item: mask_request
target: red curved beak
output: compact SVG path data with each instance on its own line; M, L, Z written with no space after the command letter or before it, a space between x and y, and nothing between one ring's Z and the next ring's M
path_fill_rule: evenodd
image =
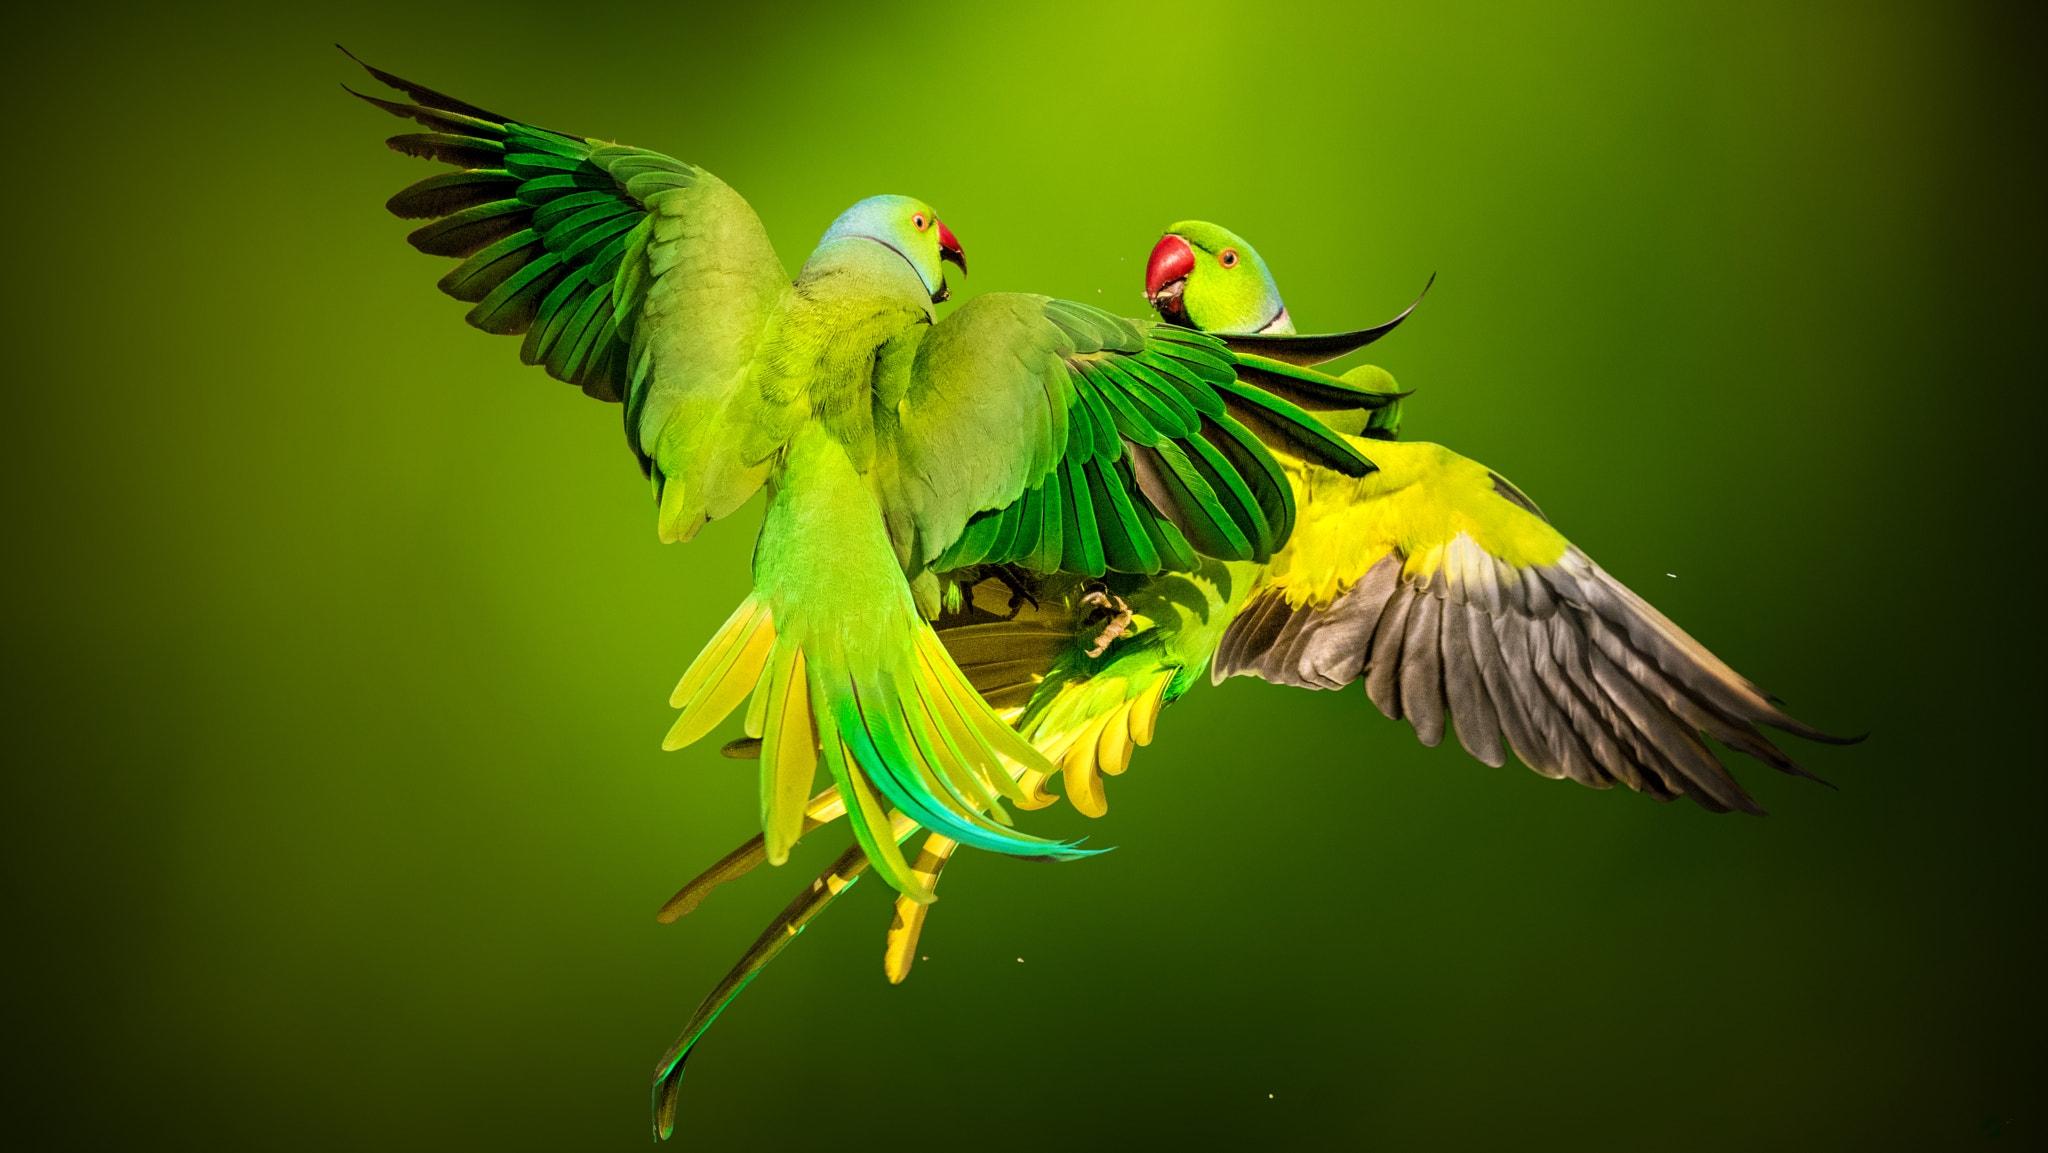
M1194 270L1194 256L1188 243L1178 235L1169 234L1162 237L1150 254L1146 272L1146 297L1156 300L1164 287L1189 275Z
M957 238L943 221L938 221L937 226L942 261L949 261L957 265L964 274L968 273L964 256L964 252Z

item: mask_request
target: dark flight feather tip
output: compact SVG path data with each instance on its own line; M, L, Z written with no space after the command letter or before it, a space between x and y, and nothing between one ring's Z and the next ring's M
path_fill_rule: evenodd
M418 102L429 107L475 117L500 124L512 122L510 118L454 98L371 66L338 43L336 47L380 82L389 87L405 92Z
M1300 367L1308 367L1334 360L1369 345L1392 331L1413 313L1433 285L1436 274L1432 273L1423 290L1409 306L1390 320L1374 327L1344 333L1289 335L1216 335L1234 352L1254 354Z
M363 101L379 108L401 119L413 119L415 107L367 95L350 88L345 82L341 86L345 92Z

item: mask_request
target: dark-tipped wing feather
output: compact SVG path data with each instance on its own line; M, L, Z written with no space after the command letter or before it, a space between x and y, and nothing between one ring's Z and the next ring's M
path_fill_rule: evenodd
M885 414L899 431L895 502L914 528L914 561L939 571L998 564L1087 575L1192 570L1203 557L1264 562L1285 543L1294 526L1293 497L1275 448L1347 475L1362 476L1374 467L1355 447L1289 398L1298 395L1330 408L1371 409L1395 404L1397 394L1366 389L1289 364L1239 357L1214 338L1169 326L1126 320L1083 304L999 293L970 302L923 339L899 413Z
M1389 321L1366 329L1330 334L1272 334L1218 335L1232 351L1280 361L1294 366L1311 367L1347 355L1370 344L1394 330L1414 312L1436 279L1433 275L1411 305Z
M629 189L628 162L650 157L666 171L674 188L694 180L694 169L657 154L607 146L527 125L365 65L375 78L412 96L414 104L354 95L395 116L415 121L430 131L397 135L387 143L401 153L457 165L459 170L428 177L393 195L386 207L401 218L428 220L407 238L421 252L463 261L440 281L442 291L473 306L466 318L470 325L495 334L526 335L520 358L604 401L623 401L630 391L632 328L645 280L621 277L628 259L642 259L650 230L648 205Z
M1812 740L1843 743L1784 714L1768 697L1562 538L1560 552L1546 563L1509 563L1461 528L1446 541L1409 553L1385 540L1331 541L1335 528L1362 522L1307 514L1288 558L1297 587L1275 581L1254 595L1223 636L1213 664L1215 680L1242 674L1297 687L1333 690L1363 678L1372 703L1392 719L1408 719L1425 745L1438 744L1448 722L1469 754L1499 766L1509 750L1536 772L1602 789L1618 782L1664 800L1686 795L1712 811L1762 812L1705 742L1706 735L1786 773L1810 776L1762 732L1763 725ZM1322 490L1312 501L1386 501L1387 524L1406 514L1396 503L1405 492L1461 510L1458 520L1478 532L1550 534L1527 497L1484 468L1426 446L1403 446L1406 455L1436 452L1451 466L1408 473L1379 495ZM1300 582L1325 574L1301 572L1303 557L1342 555L1349 545L1353 554L1376 558L1329 596L1303 595Z
M412 184L391 197L386 207L400 218L424 221L408 239L421 252L461 261L438 282L443 293L472 305L466 321L488 333L523 336L520 358L604 401L624 402L629 443L645 464L668 416L695 403L714 406L751 350L769 306L789 283L756 217L743 200L708 172L659 153L569 135L520 122L364 64L375 79L410 96L410 103L353 93L377 108L426 128L389 138L394 151L457 166Z

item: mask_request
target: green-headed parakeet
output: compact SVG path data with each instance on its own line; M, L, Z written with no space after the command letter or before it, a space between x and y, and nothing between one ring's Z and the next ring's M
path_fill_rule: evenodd
M1299 516L1290 540L1270 562L1211 561L1197 570L1111 580L1133 615L1112 639L1095 630L1078 583L1062 576L1026 577L1029 611L940 623L940 634L970 678L1060 770L1066 797L1088 816L1107 812L1102 773L1122 773L1136 745L1149 744L1160 708L1180 696L1207 667L1214 681L1241 674L1305 688L1340 688L1362 678L1375 705L1434 747L1450 727L1471 756L1500 767L1508 750L1543 775L1607 789L1617 782L1665 801L1685 795L1711 811L1762 812L1701 739L1703 733L1787 773L1809 775L1757 729L1762 724L1817 741L1841 741L1797 721L1558 534L1534 502L1498 473L1435 444L1398 442L1399 402L1341 412L1316 397L1296 396L1379 467L1355 480L1277 450L1295 493ZM1410 314L1358 332L1297 336L1275 280L1253 246L1218 225L1191 220L1172 226L1148 258L1146 294L1163 319L1220 335L1251 373L1263 366L1321 364L1377 340ZM906 973L925 911L900 902L884 958L892 981ZM1398 398L1392 376L1370 364L1344 374L1347 384ZM1024 773L1035 806L1054 802L1034 772ZM934 882L950 846L935 839L928 846ZM985 586L1000 611L1002 588Z

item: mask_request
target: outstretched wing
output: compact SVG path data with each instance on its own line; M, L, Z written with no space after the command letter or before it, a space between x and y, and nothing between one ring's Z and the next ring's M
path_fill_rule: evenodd
M646 468L687 468L688 451L657 452L664 429L681 409L709 411L721 405L788 282L757 217L743 199L709 172L658 153L586 139L521 123L365 65L374 78L409 95L411 103L357 96L427 130L389 138L395 151L456 166L399 191L386 205L398 217L428 221L407 238L421 252L461 260L438 284L450 296L473 305L465 319L488 333L524 336L519 357L601 400L624 403L627 440Z
M1269 446L1355 477L1372 471L1372 463L1307 411L1375 408L1395 399L1306 369L1232 353L1212 337L1172 326L1126 320L1082 304L1018 294L993 294L971 301L931 331L919 345L900 404L878 406L895 425L896 469L885 493L913 566L947 571L970 565L1007 563L1042 572L1062 571L1088 575L1194 570L1203 558L1264 561L1285 543L1295 521L1292 494Z
M1390 718L1406 718L1425 745L1437 745L1449 718L1464 749L1491 766L1506 763L1501 738L1526 765L1542 774L1605 789L1617 781L1663 800L1686 795L1712 811L1762 812L1700 738L1703 732L1788 774L1808 775L1757 728L1764 724L1811 740L1841 742L1788 717L1757 689L1552 529L1527 497L1487 468L1430 443L1370 444L1381 471L1358 482L1317 470L1304 470L1302 524L1289 548L1276 558L1262 588L1233 621L1214 658L1213 678L1244 675L1306 688L1340 688L1363 677L1370 699Z

